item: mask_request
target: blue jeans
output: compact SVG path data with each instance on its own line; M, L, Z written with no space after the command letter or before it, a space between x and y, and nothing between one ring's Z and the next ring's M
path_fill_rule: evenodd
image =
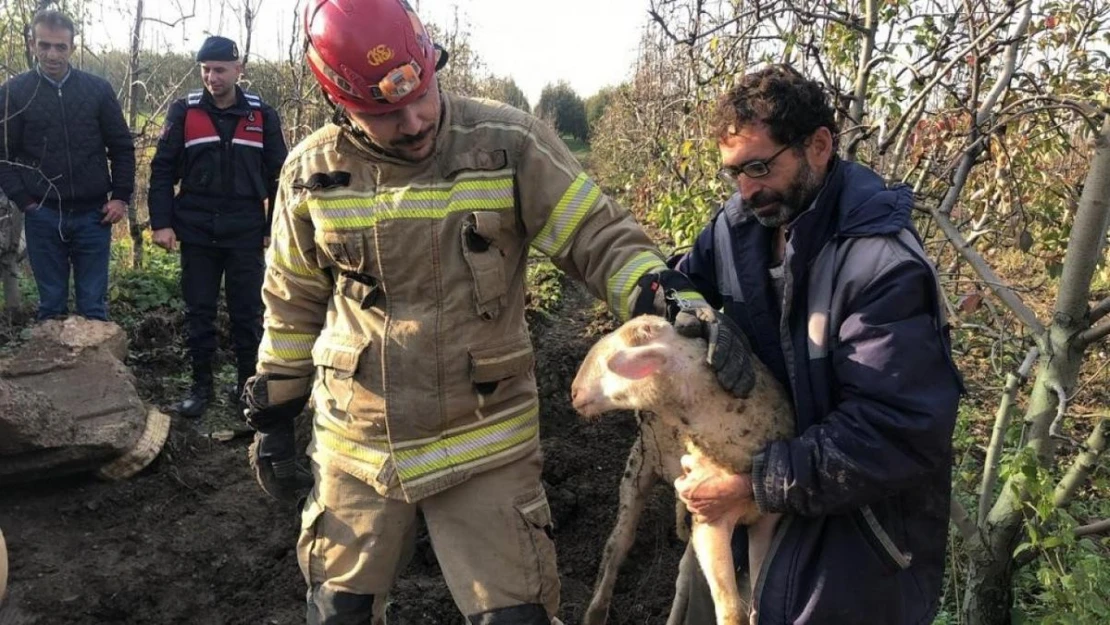
M41 320L66 316L68 307L70 268L72 264L76 307L78 314L90 319L107 320L107 290L112 225L101 223L103 216L99 205L59 210L45 205L25 213L25 231L28 255L39 292L39 306L37 318Z

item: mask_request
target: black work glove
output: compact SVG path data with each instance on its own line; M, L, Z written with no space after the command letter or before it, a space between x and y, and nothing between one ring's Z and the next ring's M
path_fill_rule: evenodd
M755 374L750 346L742 332L729 317L707 306L685 306L677 314L673 324L676 331L681 335L690 338L702 338L708 342L707 363L714 369L719 384L736 397L747 398L755 385Z
M639 279L631 295L632 304L631 317L649 314L661 316L673 323L680 309L689 304L704 304L704 300L686 275L674 269L663 269L645 274Z
M298 394L292 399L276 404L271 404L271 385L293 384L299 386L303 384L304 378L286 375L265 373L252 376L245 381L241 397L244 418L248 425L260 432L265 432L287 422L291 424L304 408L309 398L307 394Z
M299 394L288 400L270 405L271 386L280 387L284 384L299 389L305 384L301 378L276 374L257 374L245 382L241 398L245 421L258 432L247 454L256 479L266 493L281 501L296 502L313 484L312 474L298 461L295 439L295 419L300 414L308 400L308 394Z
M313 487L313 476L298 460L296 451L294 421L290 421L267 432L257 432L248 452L249 461L257 481L265 492L275 499L294 504Z

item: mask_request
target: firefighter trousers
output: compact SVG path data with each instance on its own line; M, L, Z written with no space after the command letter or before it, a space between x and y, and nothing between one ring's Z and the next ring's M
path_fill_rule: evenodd
M383 497L367 483L341 470L313 462L315 485L303 509L301 532L297 548L298 561L308 586L308 625L333 625L370 622L374 599L383 600L412 554L418 511L423 515L433 549L455 603L472 625L548 625L558 610L560 584L557 573L550 510L541 481L541 458L538 450L532 455L474 476L460 484L415 503Z

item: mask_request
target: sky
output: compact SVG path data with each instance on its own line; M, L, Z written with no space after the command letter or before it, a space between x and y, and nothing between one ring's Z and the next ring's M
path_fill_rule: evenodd
M545 84L566 80L583 99L605 86L619 83L630 75L642 29L646 23L649 0L560 0L556 2L509 0L409 0L424 20L445 27L453 23L456 6L461 27L470 31L472 45L490 73L513 78L534 106ZM143 28L144 47L194 51L208 34L220 34L237 39L242 46L241 18L229 7L242 5L242 0L146 0L145 13L170 23L195 9L194 16L172 27L149 20ZM288 57L288 44L297 0L250 0L260 3L251 53L272 60ZM105 0L95 4L85 38L93 45L110 41L113 48L128 46L132 0Z

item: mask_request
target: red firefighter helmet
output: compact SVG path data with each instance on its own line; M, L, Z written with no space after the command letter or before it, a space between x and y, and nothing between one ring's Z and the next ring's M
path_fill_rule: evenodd
M308 64L327 95L337 104L351 111L382 114L403 108L425 92L436 69L437 48L406 0L311 0L305 8L304 25L307 43L306 56Z

